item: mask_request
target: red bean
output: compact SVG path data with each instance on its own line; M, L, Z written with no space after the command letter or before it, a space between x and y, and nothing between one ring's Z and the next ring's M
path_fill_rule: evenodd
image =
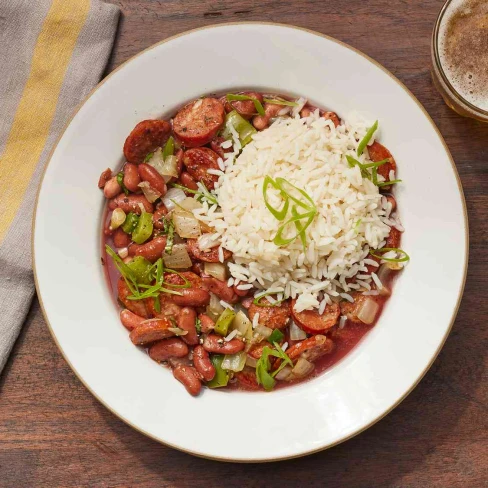
M201 390L201 382L198 375L197 371L193 367L185 365L177 365L173 370L173 374L176 379L185 386L186 390L192 395L195 396L199 394Z
M167 209L163 203L160 203L157 208L153 215L153 224L156 229L164 229L164 224L162 220L164 216L168 215L168 211Z
M234 354L244 349L245 345L241 340L237 339L233 339L229 341L224 341L223 337L215 334L209 334L205 339L203 345L204 349L208 352L214 353L229 354Z
M112 173L110 168L107 168L106 170L101 173L98 183L98 187L101 189L104 188L105 184L109 181L112 176Z
M199 315L199 317L201 324L201 332L203 333L207 333L211 332L214 328L215 326L215 322L207 315L203 313Z
M234 292L233 287L228 287L226 282L217 279L213 277L203 277L202 280L205 287L209 291L213 293L223 300L228 303L236 303L238 300L238 296Z
M173 323L167 318L155 318L146 320L131 331L130 336L131 341L136 345L143 345L173 336L174 336L174 332L169 329L174 327Z
M148 242L141 245L133 244L128 248L129 256L141 256L145 258L149 261L153 263L157 261L162 255L166 246L166 242L167 240L166 236L161 236L155 238Z
M127 309L123 309L120 313L120 319L123 326L130 331L131 331L142 323L142 322L146 320L145 318L135 314Z
M178 305L184 307L193 307L206 306L210 301L210 294L205 290L197 288L188 288L184 289L177 289L183 295L172 295L173 302Z
M198 190L198 186L193 178L190 174L186 172L182 172L180 178L181 184L186 187L192 190L196 191Z
M125 307L135 314L145 318L148 316L146 308L144 301L140 300L129 300L127 297L133 294L128 287L124 279L120 277L117 283L118 289L118 297L121 302L125 305Z
M215 375L216 371L211 361L207 352L202 346L198 346L194 348L193 355L193 360L195 368L205 381L209 381L213 379Z
M243 297L247 296L250 291L250 289L244 290L239 289L238 286L239 285L233 285L233 289L235 294L239 297Z
M124 232L121 228L119 228L114 231L113 238L114 246L117 248L123 248L129 246L131 239L129 235Z
M139 174L142 180L149 183L150 187L162 195L162 196L166 194L167 189L166 184L164 178L160 175L156 169L145 163L141 163L138 167Z
M121 208L126 213L133 212L140 215L142 211L140 206L141 204L146 212L153 213L153 205L146 199L144 195L127 195L122 194L109 201L109 209L113 210L117 208Z
M140 191L139 184L141 181L137 167L137 165L130 163L126 163L124 167L124 175L123 182L125 186L128 190L132 192L136 192Z
M152 359L158 362L166 361L170 358L179 358L184 357L188 354L189 350L188 346L179 338L171 338L167 339L164 339L155 343L149 348L148 353L151 358Z
M178 318L178 327L183 330L188 332L186 335L182 335L181 337L183 341L190 345L194 345L198 344L199 340L198 335L196 329L196 313L194 309L189 307L185 307L181 309L180 314Z

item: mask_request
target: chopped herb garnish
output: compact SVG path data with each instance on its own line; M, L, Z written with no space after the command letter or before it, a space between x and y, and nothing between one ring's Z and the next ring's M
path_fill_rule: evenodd
M275 376L288 364L293 366L293 362L291 360L281 348L277 342L273 343L275 350L265 345L261 356L256 364L256 377L258 384L262 385L265 390L269 391L273 389L276 383ZM277 370L270 374L271 364L268 356L273 356L281 359L282 363Z
M165 161L168 156L172 156L174 153L174 146L175 148L174 140L173 136L170 136L167 141L164 147L162 155Z
M401 249L397 248L380 248L382 249L370 250L370 254L375 257L389 262L406 262L410 260L409 256L406 252ZM387 258L382 255L391 251L393 251L403 256L399 258Z
M378 121L376 120L372 127L369 128L366 134L363 138L359 143L357 150L357 156L361 156L364 150L371 139L375 131L377 130L378 126Z
M122 189L125 195L129 195L129 191L126 187L123 181L124 177L124 172L119 172L117 175L117 181L119 185Z
M402 182L402 180L400 179L394 179L396 180L391 180L377 183L375 184L379 187L389 186L395 184Z
M160 313L161 311L161 306L160 299L159 295L154 298L154 308L157 313Z
M284 338L284 334L278 329L274 329L270 336L267 339L268 342L272 344L276 342L277 343L281 342Z
M153 157L154 153L155 152L152 152L148 153L144 159L144 162L147 162Z
M202 203L206 200L209 203L213 205L219 205L216 196L209 191L204 184L200 182L199 190L193 190L185 186L179 184L173 183L170 185L180 189L191 194L194 194L196 200Z
M139 216L133 212L129 212L124 222L121 227L124 232L128 234L131 234L135 229L137 225L139 218Z
M265 112L263 107L260 101L256 98L251 97L246 95L236 94L228 94L227 93L226 98L229 102L234 101L253 101L256 110L259 115L265 115Z
M167 238L165 249L165 253L169 255L171 255L174 241L174 231L175 229L172 220L170 220L166 219L163 225L164 225L164 231L166 232Z
M255 296L254 301L253 299L253 304L260 307L273 307L278 306L283 302L283 298L282 300L277 300L273 303L269 302L266 298L266 303L263 303L261 300L267 296L274 294L276 293L274 292L264 292Z
M295 102L292 102L287 100L279 99L275 99L263 98L263 101L266 103L278 105L279 105L289 106L294 107L299 105Z
M195 323L195 327L198 334L201 334L201 330L202 326L200 318L197 317Z

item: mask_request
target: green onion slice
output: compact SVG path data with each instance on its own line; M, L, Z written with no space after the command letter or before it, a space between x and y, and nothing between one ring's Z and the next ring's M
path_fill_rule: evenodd
M117 174L117 182L122 189L126 196L129 194L129 190L126 187L123 181L124 177L124 171L123 173L122 171Z
M394 180L386 181L382 182L378 182L375 184L379 187L389 186L395 184L402 182L402 180L400 179L396 179Z
M253 101L255 107L258 114L261 115L265 115L265 112L263 107L261 103L258 99L245 95L237 94L228 94L227 93L226 98L229 102L234 101Z
M181 189L184 191L195 195L196 200L201 202L205 199L212 204L218 205L217 198L208 190L204 184L200 182L203 188L202 190L193 190L180 184L172 183L171 186L177 188Z
M359 143L357 150L357 156L361 156L364 150L371 139L375 131L377 130L378 126L378 120L376 120L374 124L368 130L366 134L363 138Z
M277 190L281 192L281 188L270 176L266 176L263 183L263 196L265 204L268 209L277 220L282 221L284 220L288 211L289 203L288 198L285 198L283 207L280 211L271 206L268 199L267 192L268 188L270 185Z
M164 147L162 155L164 160L169 156L174 154L175 141L174 140L173 136L170 136L167 141Z
M297 187L284 178L278 177L276 179L276 183L281 190L291 199L296 203L302 207L309 210L316 209L315 205L311 197L303 190ZM286 189L286 187L291 187L291 189L299 192L309 203L308 205L291 194L289 190Z
M298 106L299 105L295 102L292 102L287 100L279 99L275 99L263 98L263 101L266 103L277 105L291 106L292 107Z
M278 246L283 246L288 244L294 241L302 233L306 230L313 220L316 214L316 211L311 211L304 214L298 214L297 216L293 217L288 220L279 228L275 237L273 240L273 243ZM284 238L283 234L288 225L299 221L305 218L308 218L308 220L304 228L303 228L293 236L290 238Z
M397 248L380 248L382 249L372 250L371 249L370 254L375 257L389 262L406 262L410 260L409 256L406 252L401 249ZM402 255L402 257L398 258L387 258L382 255L390 251L394 251Z
M253 304L260 307L273 307L278 306L283 302L283 298L282 300L278 300L277 299L275 303L272 303L267 300L266 299L266 303L261 302L261 299L266 298L264 297L275 294L277 293L273 292L264 292L255 296L254 301L253 299Z
M284 338L285 337L283 333L278 329L274 329L270 336L266 340L272 344L276 342L277 343L281 342Z

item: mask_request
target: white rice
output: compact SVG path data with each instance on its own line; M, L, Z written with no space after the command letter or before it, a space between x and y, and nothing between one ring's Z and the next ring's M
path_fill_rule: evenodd
M362 271L360 286L370 290L371 275L367 271L366 264L376 266L375 262L367 257L370 248L376 249L383 246L393 224L402 225L389 219L388 203L371 181L362 177L359 167L350 168L345 157L349 154L363 163L370 161L366 150L360 158L355 154L359 142L372 124L355 115L337 128L316 113L300 120L298 113L293 118L277 119L269 128L255 134L252 141L241 151L238 134L233 132L233 152L226 153L224 161L225 173L215 169L214 174L220 173L215 192L220 206L219 210L214 206L196 216L214 229L215 241L220 240L219 259L223 263L223 247L233 253L233 262L228 265L230 275L244 286L251 285L261 290L279 289L285 298L297 298L295 309L299 311L316 308L323 309L330 299L337 296L352 301L348 291L357 287L348 286L347 281ZM280 248L272 242L283 222L278 221L266 207L263 197L263 182L266 175L272 178L282 177L307 193L315 203L318 213L306 231L306 251L299 238ZM277 193L269 186L267 195L272 205L279 208L281 202ZM290 227L283 237L295 235L296 231Z

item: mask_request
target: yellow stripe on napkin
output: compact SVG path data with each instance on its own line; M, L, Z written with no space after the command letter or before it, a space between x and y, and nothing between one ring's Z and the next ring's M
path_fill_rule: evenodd
M0 238L1 243L19 208L47 139L66 71L79 35L88 15L90 8L90 0L79 0L75 2L63 0L54 0L44 22L33 52L31 70L15 115L4 152L0 157Z

